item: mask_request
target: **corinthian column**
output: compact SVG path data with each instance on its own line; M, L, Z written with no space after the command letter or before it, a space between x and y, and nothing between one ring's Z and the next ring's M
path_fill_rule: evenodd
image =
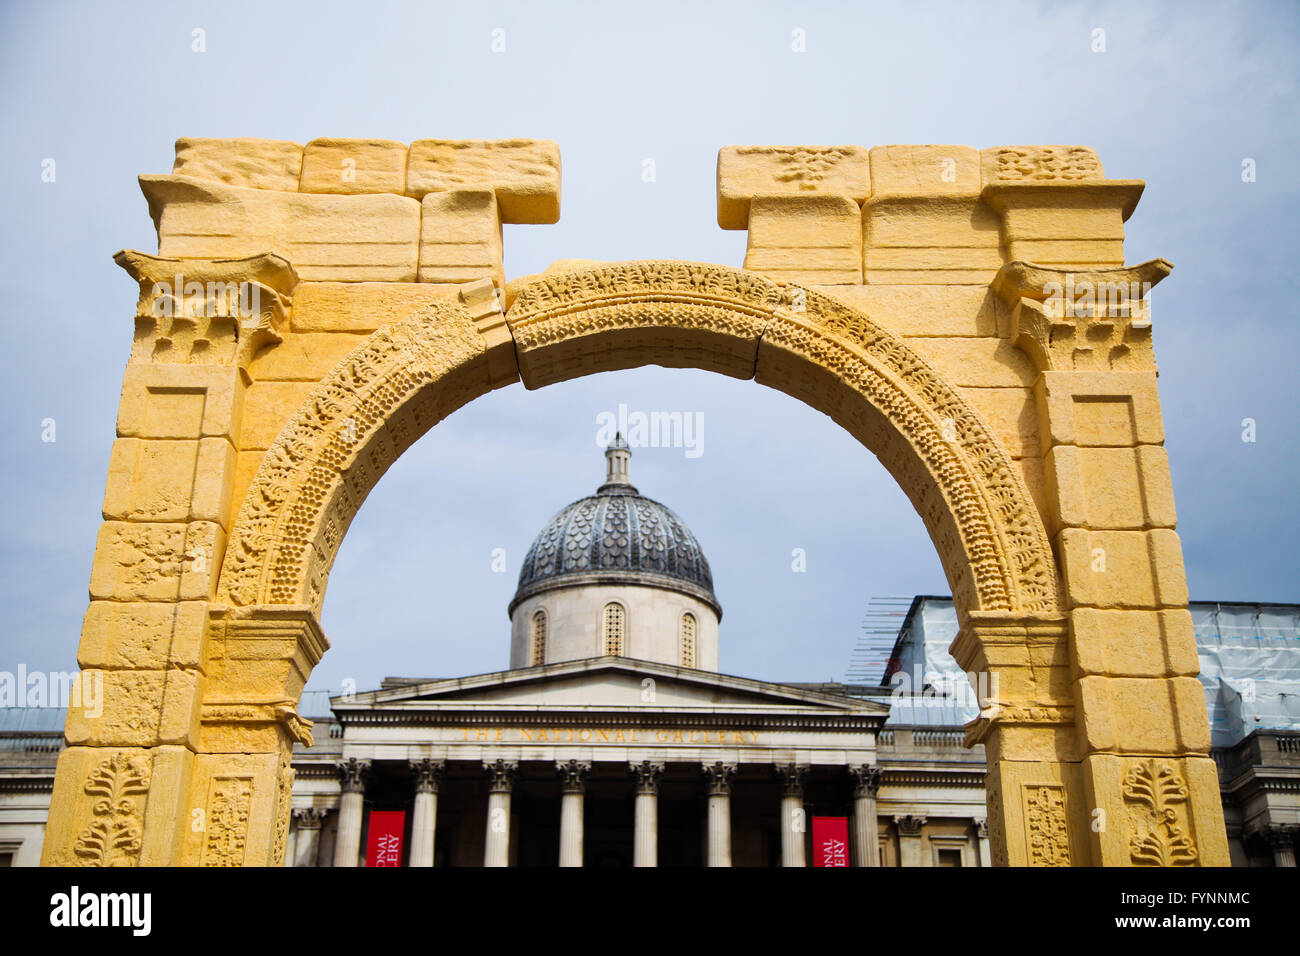
M708 785L707 840L707 865L711 867L728 867L732 866L731 853L730 792L732 779L736 771L736 766L718 762L704 767Z
M293 810L293 814L297 827L297 837L295 843L295 853L292 863L293 867L318 867L319 838L326 810L323 808L311 807Z
M433 867L434 861L438 787L445 770L445 761L423 760L411 761L410 765L416 779L412 823L412 840L409 866L414 867Z
M573 760L557 763L557 769L562 778L562 788L559 867L579 867L583 866L584 806L584 781L591 769L591 764Z
M634 867L657 867L657 800L659 780L664 772L664 764L647 761L637 764L631 764L631 771L637 775L635 802Z
M517 763L499 760L485 764L484 768L490 779L490 786L486 827L484 867L505 867L509 865L509 843L511 796L513 785L517 772Z
M877 767L869 764L851 768L854 779L854 835L855 839L854 866L880 866L877 814L877 797L882 775Z
M927 821L927 817L914 815L896 815L894 819L899 835L900 866L907 867L916 867L924 865L922 851L922 829Z
M370 762L353 758L340 762L336 766L341 780L342 792L333 866L338 867L357 867L360 850L364 799L365 779L370 767Z
M805 812L803 806L803 790L808 768L792 764L778 765L775 769L783 784L783 794L781 804L781 842L783 867L806 867L805 840Z

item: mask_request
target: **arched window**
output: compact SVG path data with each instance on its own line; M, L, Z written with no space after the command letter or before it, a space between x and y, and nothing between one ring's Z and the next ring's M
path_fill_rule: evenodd
M534 614L532 618L531 662L534 667L545 663L547 635L547 618L544 610L539 609Z
M681 663L683 667L696 668L696 645L697 623L695 616L688 612L682 615L681 624Z
M603 617L604 651L605 655L620 655L624 653L626 625L626 612L622 605L615 603L605 605Z

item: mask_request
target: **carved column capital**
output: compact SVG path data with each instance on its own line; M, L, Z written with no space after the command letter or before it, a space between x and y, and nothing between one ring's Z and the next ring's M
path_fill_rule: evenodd
M797 797L802 799L808 770L807 766L800 766L793 763L775 765L775 770L782 784L784 797Z
M735 764L725 764L719 761L711 765L703 765L703 772L706 777L709 796L725 796L730 794L731 784L737 768Z
M562 788L563 792L583 792L585 780L591 770L591 763L574 760L557 762L557 772L561 775Z
M354 758L350 758L336 762L335 766L340 778L343 793L358 792L364 792L366 779L369 775L371 764L370 760L361 760Z
M989 827L987 818L976 818L973 821L978 839L987 839L989 836Z
M328 812L326 808L319 807L295 808L292 813L299 829L319 829L322 825L324 818Z
M445 776L445 760L422 759L409 761L409 765L415 777L415 789L417 793L437 793L441 783Z
M638 763L629 764L631 773L637 774L636 793L646 793L657 794L660 779L665 771L665 764L646 760Z
M489 788L492 793L510 793L517 777L518 767L518 762L499 760L484 763L484 770L489 778Z
M894 815L893 820L901 836L912 837L919 837L923 827L928 818L924 816L910 815Z
M855 797L863 797L876 798L882 781L882 771L874 765L862 765L849 768L854 779Z

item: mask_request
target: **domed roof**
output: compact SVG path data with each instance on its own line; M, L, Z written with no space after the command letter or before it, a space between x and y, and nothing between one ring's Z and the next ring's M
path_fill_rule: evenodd
M521 601L543 591L586 584L639 584L680 591L698 599L722 613L714 592L710 568L698 540L680 518L663 504L643 496L628 481L629 448L619 435L606 450L607 478L594 495L577 500L555 515L540 532L523 560L517 591L509 606L510 614Z

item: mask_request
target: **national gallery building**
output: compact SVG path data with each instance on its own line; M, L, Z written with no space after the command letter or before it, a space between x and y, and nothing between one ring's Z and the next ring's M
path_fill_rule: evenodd
M963 725L977 714L973 702L934 692L944 673L963 678L947 651L958 627L948 598L917 597L902 615L888 664L879 678L832 684L774 684L718 672L720 607L701 545L678 516L631 485L628 446L618 437L606 451L605 481L593 493L565 507L543 529L528 552L511 602L509 670L451 679L387 678L377 690L343 697L306 692L299 711L314 721L315 746L295 746L293 808L285 866L988 866L992 863L987 835L983 747L965 748ZM1300 690L1300 607L1192 604L1234 865L1293 866L1300 823L1300 713L1290 712ZM0 707L0 864L37 864L65 715L63 709Z

